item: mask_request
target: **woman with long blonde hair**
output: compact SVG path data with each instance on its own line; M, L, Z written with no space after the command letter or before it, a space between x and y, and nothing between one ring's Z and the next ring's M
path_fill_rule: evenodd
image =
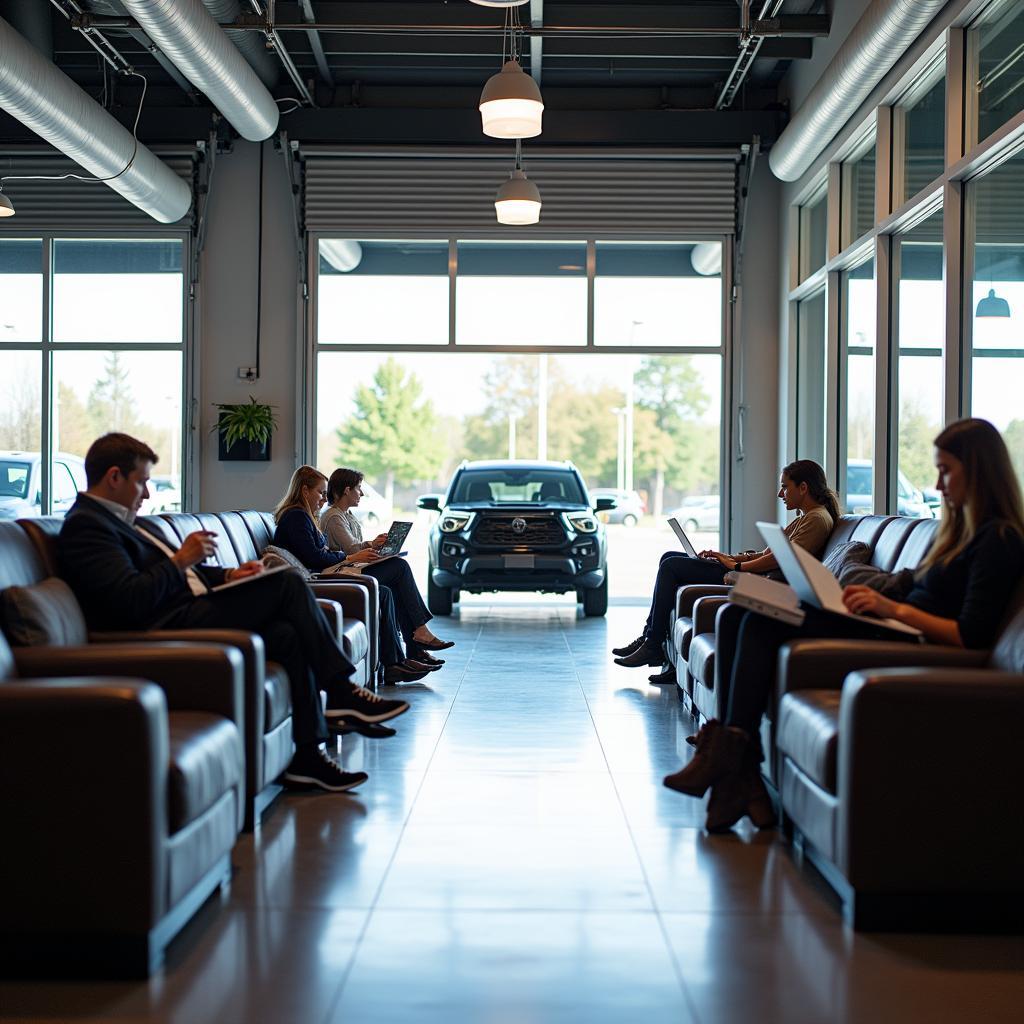
M319 572L334 565L351 561L345 554L331 551L317 525L317 516L327 497L327 477L313 466L303 465L294 472L287 491L274 510L276 525L274 544L289 551L310 571ZM380 608L380 656L386 682L394 683L415 681L440 667L410 658L403 652L397 624L398 618L393 593L387 585L378 581Z
M707 826L710 831L727 830L746 813L760 827L773 820L771 804L760 776L759 724L774 688L778 649L793 638L822 637L893 640L904 636L872 623L872 618L890 618L917 629L925 641L957 647L988 648L993 644L1024 571L1024 514L1021 492L1004 440L992 424L982 419L966 419L951 424L934 439L937 488L944 499L943 520L932 545L915 576L914 587L903 601L893 600L866 586L847 586L842 595L847 610L864 619L842 617L807 607L803 624L796 628L749 611L742 619L734 652L725 722L709 721L696 736L697 753L683 769L665 778L665 786L698 798L711 786Z

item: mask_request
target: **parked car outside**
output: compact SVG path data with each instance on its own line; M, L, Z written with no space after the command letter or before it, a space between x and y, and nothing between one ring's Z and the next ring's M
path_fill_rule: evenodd
M365 526L370 530L389 527L393 517L393 510L379 492L364 479L360 485L363 493L363 497L358 505L351 509L361 525ZM365 529L364 533L370 540L372 535Z
M720 497L716 495L698 495L685 498L679 507L667 513L667 518L675 518L684 529L690 532L709 531L718 531L720 524Z
M847 465L847 494L845 512L855 514L866 514L872 511L873 473L871 460L861 459L849 459ZM902 472L897 472L897 515L916 518L935 518L937 508L927 501L922 491L915 487Z
M636 526L640 519L646 512L646 503L640 494L634 490L623 490L608 488L595 488L590 491L590 495L593 500L600 498L614 498L617 502L617 506L613 509L601 512L600 517L604 522L612 524L620 524L630 527Z
M12 519L41 516L42 462L39 452L1 451L0 456L0 519ZM61 452L54 456L51 481L52 495L51 504L53 515L64 515L74 502L79 491L87 489L84 462L80 457Z
M426 494L417 501L420 508L441 512L431 527L428 545L427 604L434 615L449 615L461 592L479 593L505 591L577 594L587 616L604 616L608 601L607 549L604 525L595 513L612 510L614 499L606 496L592 500L577 468L571 463L511 461L464 462L456 470L443 498Z
M163 512L178 512L182 510L182 496L178 480L169 476L151 476L148 485L150 496L142 505L140 509L140 514L153 514Z

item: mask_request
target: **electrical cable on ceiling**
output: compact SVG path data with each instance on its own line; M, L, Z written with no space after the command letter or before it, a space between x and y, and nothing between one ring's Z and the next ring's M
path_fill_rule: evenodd
M257 249L257 289L256 312L256 331L255 378L259 380L260 374L261 340L262 282L263 218L264 164L264 143L260 142L258 190L258 205L257 226L258 230Z

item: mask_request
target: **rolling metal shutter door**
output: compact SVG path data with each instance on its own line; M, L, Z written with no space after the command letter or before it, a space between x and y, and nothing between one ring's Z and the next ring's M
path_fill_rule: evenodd
M0 221L0 234L23 234L27 230L72 230L89 229L190 227L192 212L174 225L162 224L140 210L104 183L67 180L12 180L3 187L16 207L16 216ZM20 154L14 149L0 158L0 176L17 175L59 175L67 173L90 174L79 165L63 155L50 155L36 150ZM161 151L160 147L152 147L155 153L192 188L196 153L177 149Z
M599 233L670 234L686 238L735 232L737 161L732 155L698 159L694 153L624 156L533 153L524 166L541 191L543 203L540 232L572 232L592 237ZM336 155L303 146L305 219L308 230L342 231L351 236L376 231L433 232L446 237L461 232L494 232L497 228L493 203L495 191L508 175L511 154L455 156L410 153Z

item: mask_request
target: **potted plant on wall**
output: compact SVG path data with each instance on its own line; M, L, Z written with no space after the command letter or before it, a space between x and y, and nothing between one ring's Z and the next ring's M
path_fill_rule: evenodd
M218 421L213 429L219 433L219 461L269 461L271 457L271 435L277 424L274 406L257 402L250 394L248 403L236 404L215 403L218 413Z

